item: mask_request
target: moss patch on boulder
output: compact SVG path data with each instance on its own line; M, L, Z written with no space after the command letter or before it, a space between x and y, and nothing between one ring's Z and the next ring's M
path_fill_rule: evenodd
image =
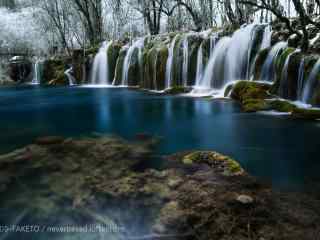
M184 164L188 165L197 164L206 164L217 171L221 172L223 176L230 176L241 175L245 173L245 172L242 168L239 163L232 159L226 156L220 154L216 152L198 151L190 153L184 156L183 160L182 160Z

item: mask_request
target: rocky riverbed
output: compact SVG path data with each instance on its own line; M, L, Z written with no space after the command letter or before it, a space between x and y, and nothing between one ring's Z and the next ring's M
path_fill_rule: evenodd
M35 239L186 239L271 239L317 239L320 235L320 229L317 225L320 219L319 209L320 203L319 196L300 193L282 193L276 192L246 173L237 162L228 157L215 152L205 152L191 151L174 154L170 156L157 156L154 150L159 140L144 134L137 134L135 142L129 142L114 136L100 136L72 139L67 139L60 137L45 137L37 139L32 144L0 157L0 225L39 225L43 231L35 233L5 233L8 239L30 238ZM88 226L104 225L110 227L109 231L95 231L88 233L73 231L61 233L53 233L48 226ZM155 158L162 158L163 165L156 169L151 167Z

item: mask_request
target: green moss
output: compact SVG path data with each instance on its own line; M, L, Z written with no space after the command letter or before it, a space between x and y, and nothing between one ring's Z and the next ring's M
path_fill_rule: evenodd
M271 108L274 110L281 112L292 112L297 108L296 105L289 103L291 102L280 100L273 100L275 101L270 101L269 103Z
M242 102L242 110L245 112L254 112L261 111L270 110L270 107L266 100L260 99L255 99L251 98L253 99L246 99L246 100Z
M234 86L231 93L231 97L236 100L238 100L241 102L245 101L249 99L265 99L271 96L269 94L268 92L270 88L270 85L251 81L238 81Z
M122 47L122 45L118 42L113 42L110 48L108 48L107 55L108 55L109 73L109 79L112 81L114 79L115 75L117 60L119 56L120 51Z
M178 94L188 93L190 89L187 88L182 86L175 86L169 89L166 89L165 92L167 94L175 95Z
M226 176L240 175L244 173L244 171L240 164L234 160L226 156L220 154L216 152L204 151L196 151L186 155L182 160L183 163L187 165L200 164L206 164L212 168Z

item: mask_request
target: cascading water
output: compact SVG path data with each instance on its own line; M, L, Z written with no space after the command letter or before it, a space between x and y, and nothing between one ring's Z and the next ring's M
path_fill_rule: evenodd
M200 81L201 81L204 69L203 62L203 43L201 43L198 49L197 57L197 61L196 78L196 84L194 85L198 86L200 85Z
M288 91L287 93L288 87L288 69L291 58L293 55L300 52L300 50L296 50L288 55L285 61L282 71L281 75L281 79L279 88L279 92L278 93L280 97L287 98L288 96Z
M285 42L279 42L271 49L262 67L261 73L260 80L272 82L275 76L275 61L277 57L282 50L287 47L287 43Z
M264 30L264 32L262 42L260 48L260 50L262 50L270 47L271 45L272 32L271 27L270 25L267 25Z
M97 54L94 59L91 75L91 84L106 85L110 85L111 82L109 78L109 70L108 57L107 53L109 48L112 44L112 41L108 42L109 43L103 42L103 43Z
M210 38L210 52L209 56L211 57L212 54L217 42L218 38L218 33L214 33Z
M31 84L36 85L40 84L41 80L40 65L40 61L38 60L34 63L33 68L33 78Z
M213 88L216 89L223 87L224 83L223 84L224 78L224 66L225 54L231 42L231 38L227 37L225 37L220 40L217 44L215 49L210 59L203 76L200 80L198 86L197 84L192 92L192 94L208 94L213 91Z
M189 57L189 50L188 35L186 35L183 41L183 62L182 75L183 85L185 88L188 84L188 75Z
M73 68L74 67L71 67L64 72L64 73L67 77L69 82L69 86L71 86L75 85L76 80L75 79L72 74Z
M297 100L302 101L303 88L304 84L304 75L305 75L304 73L305 61L303 57L300 63L299 70L298 80L297 91Z
M320 58L315 64L304 85L305 85L303 90L302 99L303 102L309 104L313 95L313 91L318 83L318 76L320 69Z
M251 51L255 34L257 29L256 25L252 24L237 30L231 38L227 37L220 39L215 46L204 74L201 80L197 81L195 88L192 92L192 94L208 94L210 91L214 93L216 90L220 90L229 83L241 79L247 79L250 74L250 66Z
M122 77L122 81L121 85L124 86L129 86L129 72L130 66L132 62L132 58L135 50L137 49L138 51L138 64L141 69L143 57L142 50L144 47L145 38L140 38L131 45L133 46L130 46L127 53L123 64ZM139 71L141 75L142 69L139 70Z
M166 65L166 81L165 79L166 84L165 86L168 90L168 88L172 87L172 71L174 55L174 50L176 43L176 42L179 38L179 35L176 35L172 41L170 45L168 57Z
M227 51L226 56L225 64L228 64L228 68L225 69L225 75L226 81L231 81L243 79L249 79L249 71L250 59L253 41L253 37L256 33L255 31L257 25L251 24L236 31L233 36L229 47Z

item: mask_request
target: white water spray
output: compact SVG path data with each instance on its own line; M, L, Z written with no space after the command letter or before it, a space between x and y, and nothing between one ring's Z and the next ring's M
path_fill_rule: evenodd
M166 86L165 86L167 89L171 87L172 87L172 71L174 56L174 49L177 41L179 37L179 35L176 35L172 41L170 45L168 59L167 58L166 71Z
M130 46L126 54L126 56L123 64L122 77L122 81L121 85L124 86L129 86L129 70L132 62L132 58L134 53L137 48L138 52L138 63L140 68L142 65L142 58L143 56L142 51L144 47L145 38L140 38ZM142 70L140 69L139 68L140 75Z
M107 53L109 48L112 44L112 41L108 42L109 43L104 42L98 52L94 59L94 61L91 74L91 84L104 85L108 85L112 82L109 78L109 70L108 55Z

